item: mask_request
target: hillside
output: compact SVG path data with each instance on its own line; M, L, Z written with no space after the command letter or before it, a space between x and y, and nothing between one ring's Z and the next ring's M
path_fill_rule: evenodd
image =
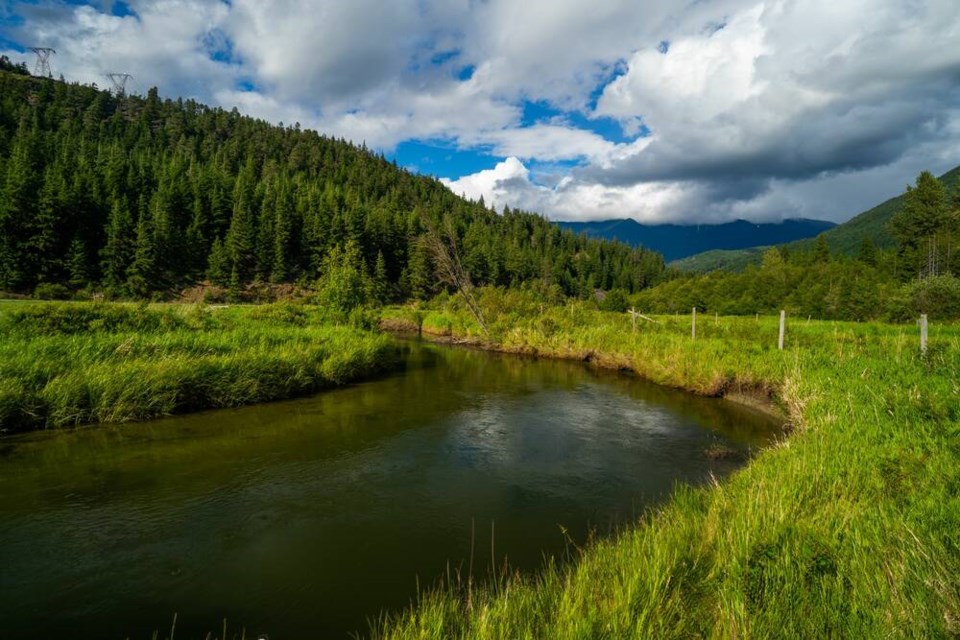
M642 224L632 219L616 219L596 222L558 222L561 227L596 238L618 240L636 247L642 247L661 253L667 261L676 260L706 251L740 249L762 245L778 244L815 236L834 227L834 223L819 220L791 219L776 223L753 223L742 220L713 225Z
M440 290L424 238L429 226L451 235L476 284L510 286L537 279L556 284L567 295L585 294L597 288L635 291L649 285L664 271L662 256L622 244L585 238L557 228L539 215L506 210L501 215L478 203L461 199L435 179L412 174L367 149L294 126L278 126L190 100L161 98L154 88L145 96L118 97L94 87L0 71L0 291L31 294L39 285L123 297L167 297L204 279L236 292L255 282L314 284L324 274L347 273L381 301L430 296Z
M870 238L879 249L894 247L894 240L888 224L892 216L903 206L903 195L899 195L884 202L823 233L831 251L847 255L855 255L864 237ZM699 254L675 261L670 265L685 271L700 272L721 268L731 270L741 270L750 264L759 264L762 252L767 246L756 246L747 249L720 252L712 251ZM960 191L960 165L942 175L940 179L952 195ZM801 240L785 244L790 251L809 248L812 240ZM763 245L783 244L770 242Z

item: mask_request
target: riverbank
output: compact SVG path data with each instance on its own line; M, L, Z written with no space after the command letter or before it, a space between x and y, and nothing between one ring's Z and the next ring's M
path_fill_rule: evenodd
M91 423L119 423L206 409L231 407L303 395L356 380L399 366L396 344L387 336L353 326L335 326L316 308L290 304L221 308L179 305L152 306L125 304L75 303L19 304L6 305L0 312L0 333L5 336L0 347L0 433L68 427Z
M422 320L422 331L495 349L592 361L600 366L628 369L652 381L712 396L748 395L768 399L784 409L794 429L788 441L764 451L728 481L706 489L679 489L671 502L613 540L596 542L569 568L554 567L532 577L505 574L492 588L468 590L463 581L429 593L412 611L384 623L376 635L386 638L591 637L948 637L960 633L960 409L960 332L955 324L934 326L927 356L921 356L915 327L873 323L789 322L785 351L776 350L777 322L774 318L701 318L695 341L690 338L690 317L659 317L633 328L628 315L596 312L579 303L551 307L519 294L488 291L482 294L489 334L485 334L456 301L423 312L395 308L384 315L387 324Z

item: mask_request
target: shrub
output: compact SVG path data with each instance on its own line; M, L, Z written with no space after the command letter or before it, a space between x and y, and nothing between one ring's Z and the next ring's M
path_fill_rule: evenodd
M960 317L960 279L950 275L942 275L930 277L905 285L906 296L911 302L915 313L926 313L932 318L940 319Z
M61 284L47 283L41 283L34 289L33 297L42 300L69 300L72 296L70 290L65 286Z

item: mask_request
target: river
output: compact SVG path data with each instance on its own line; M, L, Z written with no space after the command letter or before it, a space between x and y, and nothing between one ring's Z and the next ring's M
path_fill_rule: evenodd
M697 484L729 473L775 434L770 418L725 401L697 397L577 363L535 359L410 342L405 371L304 399L189 415L135 424L0 439L0 638L150 638L155 629L165 638L176 612L178 639L218 636L226 618L229 638L245 627L247 638L349 637L350 632L366 633L370 618L408 605L422 587L435 585L447 572L470 571L481 581L495 565L534 571L548 554L564 557L592 531L605 536L666 497L677 482ZM706 450L721 446L743 455L714 460Z

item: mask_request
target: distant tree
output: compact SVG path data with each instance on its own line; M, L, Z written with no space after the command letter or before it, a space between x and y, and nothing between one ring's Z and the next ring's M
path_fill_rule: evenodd
M375 301L380 304L386 303L389 298L389 282L385 258L382 251L378 251L372 278L372 295Z
M228 252L224 244L219 237L214 240L207 267L207 278L215 285L223 287L230 285L231 271L231 267Z
M628 309L628 303L626 297L622 291L618 289L613 289L606 294L600 304L601 311L624 312Z
M893 216L890 223L893 232L900 246L901 253L916 267L920 277L937 275L940 271L941 246L949 220L947 204L947 193L942 183L928 171L924 171L917 177L916 186L907 186L902 209Z
M822 264L830 261L830 250L826 238L824 234L819 234L817 237L814 249L814 258L815 262Z
M858 252L858 260L866 264L873 266L877 265L877 252L875 244L868 236L863 236Z
M75 288L80 288L86 286L90 282L89 261L84 241L80 235L76 235L71 242L67 256L67 268L69 276L68 283Z
M346 313L371 302L372 284L363 262L359 247L353 242L348 240L344 246L337 245L328 253L323 262L321 277L317 284L319 304L335 312Z

